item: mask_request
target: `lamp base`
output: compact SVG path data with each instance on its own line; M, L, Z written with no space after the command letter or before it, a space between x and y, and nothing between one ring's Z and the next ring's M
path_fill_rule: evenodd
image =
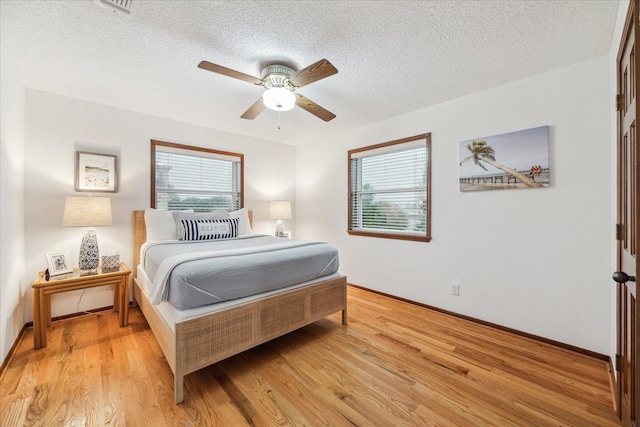
M87 228L85 231L81 244L79 256L79 266L80 270L96 270L99 264L99 251L97 237L94 228Z
M278 237L286 237L285 234L284 230L283 221L282 220L278 220L276 221L275 236Z

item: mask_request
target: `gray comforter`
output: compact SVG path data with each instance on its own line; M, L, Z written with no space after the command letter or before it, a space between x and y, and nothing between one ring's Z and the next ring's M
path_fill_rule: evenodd
M168 301L180 310L188 309L244 297L293 285L335 273L339 267L338 250L333 246L324 242L291 240L262 235L248 235L232 239L193 242L175 241L156 242L144 246L141 258L145 272L153 283L153 291L150 296L153 304Z

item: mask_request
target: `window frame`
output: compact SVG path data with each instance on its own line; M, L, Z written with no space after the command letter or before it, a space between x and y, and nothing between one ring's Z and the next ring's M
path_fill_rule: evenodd
M431 133L422 134L400 139L354 149L348 151L348 224L347 231L348 235L402 240L426 242L431 242L431 234ZM426 158L425 173L426 177L425 190L426 209L425 214L425 229L424 234L412 234L390 231L367 231L364 229L356 229L352 228L353 220L353 211L352 207L354 203L353 199L357 194L357 192L352 192L352 164L353 156L364 152L385 149L391 146L412 143L410 142L425 140L426 152ZM380 153L382 155L393 151L390 150L385 153ZM361 155L356 157L365 157Z
M161 146L186 151L191 153L196 156L198 152L212 154L216 156L236 157L240 159L240 195L239 193L240 204L239 208L244 208L244 154L202 147L155 140L152 139L150 146L151 175L150 184L150 207L156 209L156 147ZM209 156L199 156L202 157L211 157Z

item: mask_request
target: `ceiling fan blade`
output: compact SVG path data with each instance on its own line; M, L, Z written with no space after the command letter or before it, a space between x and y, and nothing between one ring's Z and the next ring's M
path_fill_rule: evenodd
M296 72L289 76L289 80L294 86L301 87L322 79L337 73L338 71L327 59L321 59L321 60L303 69Z
M216 64L211 63L207 61L201 61L198 65L199 68L216 73L241 80L258 85L262 84L262 80L261 80L256 77L233 70Z
M255 119L266 107L265 106L262 97L260 97L241 117L241 118L251 120Z
M296 104L303 109L307 111L321 119L327 122L335 118L337 116L305 97L301 95L296 93Z

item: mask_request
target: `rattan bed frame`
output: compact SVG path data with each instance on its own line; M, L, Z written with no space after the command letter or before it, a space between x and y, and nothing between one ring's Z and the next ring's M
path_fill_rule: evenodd
M174 395L176 404L183 401L184 377L188 374L321 319L342 310L342 323L347 324L346 288L346 276L335 278L231 307L201 316L177 322L173 329L157 309L157 306L151 304L135 277L137 266L140 260L140 248L146 239L146 230L144 220L144 211L133 211L134 237L134 283L133 287L134 297L156 337L174 375ZM248 214L252 221L252 212Z

